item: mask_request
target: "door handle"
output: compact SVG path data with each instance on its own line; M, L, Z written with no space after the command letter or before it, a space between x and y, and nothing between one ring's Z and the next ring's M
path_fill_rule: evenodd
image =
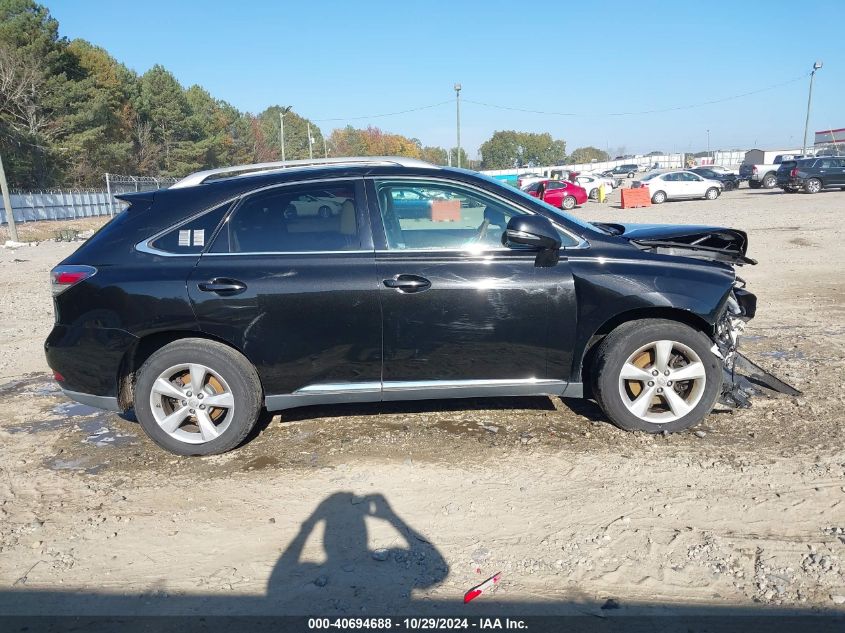
M401 274L389 279L384 279L383 283L386 287L395 289L404 293L414 293L424 291L431 287L431 282L427 279L421 276L405 274Z
M200 291L207 292L211 292L223 295L231 295L238 294L244 291L247 286L241 281L225 278L215 278L209 281L197 283Z

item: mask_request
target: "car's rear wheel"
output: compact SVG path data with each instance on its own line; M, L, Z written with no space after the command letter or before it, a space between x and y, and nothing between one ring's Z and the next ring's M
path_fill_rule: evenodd
M724 182L724 187L725 191L731 191L735 189L735 185L733 181L727 180L725 181Z
M573 209L576 205L577 201L573 196L565 196L562 202L562 208L565 210L569 210Z
M765 176L762 182L762 186L767 189L770 189L775 187L777 183L776 175L770 173Z
M804 187L805 192L813 194L820 192L822 188L822 184L819 179L811 178L805 182Z
M181 455L207 455L225 452L239 445L254 426L261 411L262 395L260 381L252 364L238 352L220 343L203 339L190 338L176 341L164 346L149 357L139 371L134 391L136 415L143 429L156 444L173 453Z
M661 191L657 191L652 197L652 204L661 204L666 201L666 196L665 192Z
M626 430L638 430L651 433L680 431L697 424L711 411L721 390L722 376L721 360L711 352L712 343L706 335L684 324L660 319L649 319L625 323L610 333L601 343L595 355L593 392L601 408L614 424Z
M590 190L589 194L589 198L593 200L597 200L598 198L598 188L594 188Z
M711 187L706 190L705 194L705 198L709 200L714 200L720 196L720 190L716 187Z

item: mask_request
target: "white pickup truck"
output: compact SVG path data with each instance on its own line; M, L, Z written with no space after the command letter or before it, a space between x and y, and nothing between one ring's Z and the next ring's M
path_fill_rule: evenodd
M746 180L751 188L758 188L762 187L768 189L774 188L777 184L777 170L781 162L788 160L792 160L803 157L800 150L764 150L754 149L746 152L744 160L739 169L739 177L741 181Z

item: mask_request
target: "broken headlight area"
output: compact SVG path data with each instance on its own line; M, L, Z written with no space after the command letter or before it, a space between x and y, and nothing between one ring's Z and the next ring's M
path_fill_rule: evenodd
M756 310L756 296L745 290L743 280L739 279L728 299L724 312L716 325L713 352L723 360L724 373L722 390L719 400L721 404L734 408L746 408L751 406L751 397L758 395L763 395L771 392L797 396L802 393L760 367L738 351L740 337L745 328L745 323L755 316Z

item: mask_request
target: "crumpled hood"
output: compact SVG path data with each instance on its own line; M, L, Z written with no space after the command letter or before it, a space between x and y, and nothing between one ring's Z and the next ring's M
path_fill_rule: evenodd
M748 243L747 235L744 231L723 227L688 225L596 223L596 225L626 239L639 248L663 254L682 256L740 265L758 263L746 255Z

